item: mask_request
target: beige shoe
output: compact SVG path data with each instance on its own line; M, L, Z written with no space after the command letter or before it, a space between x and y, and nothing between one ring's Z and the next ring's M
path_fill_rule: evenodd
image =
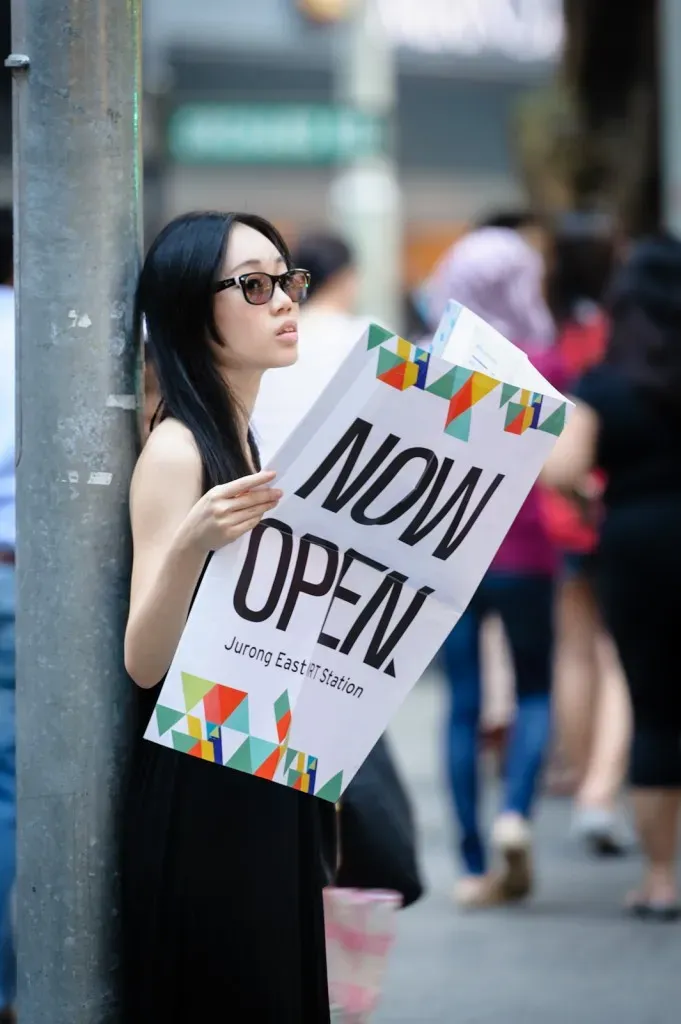
M501 876L501 884L505 898L510 901L517 901L525 898L532 892L533 884L531 831L528 821L519 814L508 812L498 818L493 828L492 841L495 848L501 856L504 865Z
M454 891L454 899L460 908L470 910L494 906L504 902L505 897L501 877L492 873L481 876L467 876L461 879L457 884Z

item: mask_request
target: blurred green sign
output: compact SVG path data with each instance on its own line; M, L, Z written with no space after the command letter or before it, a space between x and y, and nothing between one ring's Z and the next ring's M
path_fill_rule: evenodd
M169 149L173 157L181 163L302 164L319 164L341 162L349 158L371 155L381 151L384 141L383 120L352 109L332 106L303 104L262 105L254 104L192 104L179 107L171 117L169 125Z

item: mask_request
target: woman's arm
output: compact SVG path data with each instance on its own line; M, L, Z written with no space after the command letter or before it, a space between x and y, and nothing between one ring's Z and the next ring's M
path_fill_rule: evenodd
M132 482L130 504L134 551L129 615L125 635L125 667L138 686L149 688L157 684L168 670L185 624L193 594L209 552L235 540L256 525L264 514L276 506L281 493L262 486L271 483L274 473L260 473L213 489L202 497L202 469L200 456L189 431L175 421L165 421L152 434L139 460Z
M540 481L545 485L574 497L578 495L589 475L596 467L599 421L594 409L577 400L576 406L542 471Z

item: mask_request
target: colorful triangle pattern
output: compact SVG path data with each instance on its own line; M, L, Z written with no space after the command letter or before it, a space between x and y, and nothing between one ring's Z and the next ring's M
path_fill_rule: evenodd
M158 705L155 712L159 735L168 736L174 750L196 758L272 781L277 780L303 793L315 794L319 758L288 747L287 743L292 723L292 715L288 691L283 692L273 705L278 741L253 736L250 732L248 693L244 691L213 682L188 673L181 673L183 701L186 711ZM337 777L325 787L329 793L342 784ZM283 760L283 778L277 775ZM243 733L243 740L238 739L238 733Z

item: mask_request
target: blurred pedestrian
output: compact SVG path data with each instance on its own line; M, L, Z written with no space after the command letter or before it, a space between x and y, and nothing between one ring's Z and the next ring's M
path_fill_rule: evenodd
M630 691L633 711L633 735L630 768L636 824L646 862L642 883L627 904L637 914L665 920L680 916L676 874L681 804L681 694L678 647L679 619L678 581L681 576L681 257L681 243L665 236L636 243L615 280L610 303L611 323L604 362L587 372L575 390L577 407L547 465L544 477L549 483L577 496L588 474L599 466L605 473L604 513L596 570L599 596L605 619L615 641Z
M253 215L206 213L181 216L164 229L149 250L138 285L137 323L144 318L163 407L136 466L131 489L131 516L134 550L130 606L125 639L125 665L136 684L141 718L125 811L123 853L123 930L125 965L126 1024L186 1024L190 1021L235 1019L283 1024L324 1024L329 1018L322 893L332 852L323 850L323 826L333 831L334 806L236 770L228 770L141 739L179 640L196 590L213 552L243 536L276 506L282 494L273 487L274 474L258 472L259 456L248 423L263 371L296 361L298 310L307 290L308 274L293 267L285 241L270 223Z
M310 271L310 283L307 300L301 313L299 327L299 359L292 367L269 370L263 377L253 416L253 425L263 463L268 464L271 457L313 405L321 392L331 380L344 358L369 324L368 318L357 316L358 274L353 254L347 243L339 235L323 232L302 235L294 251L294 262Z
M471 602L443 647L444 664L451 688L451 711L447 738L448 770L459 824L461 856L465 872L456 889L456 900L465 907L478 907L527 896L532 889L531 816L539 776L550 735L550 700L553 638L552 621L553 589L556 555L545 529L536 491L532 490ZM529 216L512 227L482 227L452 246L421 291L421 307L434 327L450 298L461 302L512 341L524 347L539 370L560 387L560 362L553 348L556 330L544 297L545 258L543 237L535 220ZM503 863L500 870L491 867L479 820L479 736L483 686L480 655L481 628L486 618L495 612L501 618L508 641L514 670L517 708L505 756L501 812L493 825L493 844Z
M1 209L0 214L0 1022L13 1020L11 1007L15 997L16 973L11 907L11 896L15 875L16 847L15 718L15 382L15 311L13 285L13 217L11 209Z
M557 587L555 706L557 755L565 758L567 770L574 776L575 809L572 832L597 855L619 855L628 849L617 809L625 775L630 736L630 707L625 681L611 640L603 626L594 589L594 578L598 531L596 521L585 521L581 506L554 491L544 492L543 501L552 535L562 550L562 573ZM558 327L557 343L570 385L604 357L608 326L602 302L614 268L614 238L609 220L599 215L575 212L562 217L557 229L548 296ZM596 495L603 487L597 473L583 483Z

